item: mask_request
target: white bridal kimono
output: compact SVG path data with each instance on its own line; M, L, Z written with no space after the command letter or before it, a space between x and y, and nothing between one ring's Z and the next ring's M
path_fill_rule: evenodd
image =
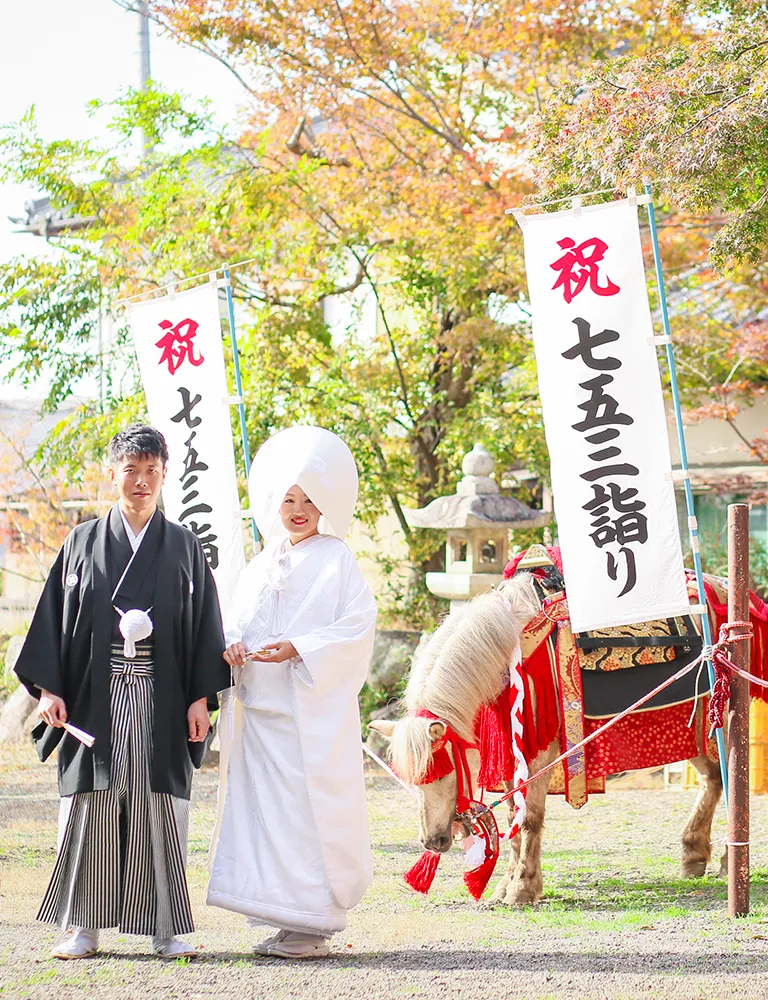
M222 754L218 820L214 840L208 903L241 913L278 928L329 934L346 927L346 912L360 900L372 878L372 872L357 697L365 680L373 642L377 606L346 543L330 534L320 534L292 546L288 539L278 537L244 569L226 628L227 646L241 640L251 652L279 639L291 641L300 656L278 664L251 662L235 670L235 687L225 692L219 725Z

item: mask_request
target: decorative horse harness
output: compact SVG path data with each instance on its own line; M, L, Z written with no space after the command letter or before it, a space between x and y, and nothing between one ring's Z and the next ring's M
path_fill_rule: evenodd
M444 734L433 741L431 758L426 774L417 784L426 785L445 777L455 771L457 786L455 812L452 822L461 824L465 835L462 845L466 853L467 868L464 873L464 883L475 900L480 898L492 875L500 853L498 826L494 814L483 803L473 799L473 786L471 770L467 758L467 749L480 750L479 744L464 740L445 720L423 708L416 712L416 716L440 722L446 727ZM404 876L406 882L416 890L426 894L431 886L441 854L426 850L419 860Z

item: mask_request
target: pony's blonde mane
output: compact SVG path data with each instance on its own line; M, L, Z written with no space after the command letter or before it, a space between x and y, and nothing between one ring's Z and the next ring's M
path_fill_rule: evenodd
M416 783L426 774L431 752L430 719L414 716L417 709L424 708L448 723L463 739L472 740L474 736L474 720L480 706L493 702L503 688L512 657L525 624L539 611L540 605L529 574L522 574L507 582L497 591L482 595L447 616L430 638L416 650L404 698L408 715L397 724L392 735L391 756L396 769L407 782Z

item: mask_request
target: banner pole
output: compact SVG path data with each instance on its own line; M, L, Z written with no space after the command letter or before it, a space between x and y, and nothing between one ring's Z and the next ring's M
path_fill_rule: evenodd
M237 397L246 477L247 484L251 464L248 440L245 409L238 350L230 272L228 267L224 267L223 272L225 280L225 287L230 334L234 365ZM259 548L259 535L255 520L251 516L252 529L255 551Z
M699 535L691 485L675 360L671 337L671 333L652 193L651 185L644 182L644 190L648 197L647 207L663 328L665 337L665 349L670 379L686 505L690 538L699 602L704 609L701 615L702 635L705 645L712 645L711 627L708 614L701 559ZM722 727L715 732L719 758L719 763L726 804L726 814L728 811L728 771L726 750ZM706 659L706 665L711 693L714 686L714 671L711 659Z

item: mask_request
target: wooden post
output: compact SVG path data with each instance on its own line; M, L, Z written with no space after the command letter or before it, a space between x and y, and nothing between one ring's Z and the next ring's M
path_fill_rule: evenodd
M746 916L749 912L750 881L749 862L750 818L749 781L749 712L750 704L749 681L732 674L728 715L728 770L729 792L728 829L728 916ZM728 621L749 621L749 506L745 504L731 504L728 508ZM736 665L748 670L750 659L750 642L742 641L731 646L729 655Z

